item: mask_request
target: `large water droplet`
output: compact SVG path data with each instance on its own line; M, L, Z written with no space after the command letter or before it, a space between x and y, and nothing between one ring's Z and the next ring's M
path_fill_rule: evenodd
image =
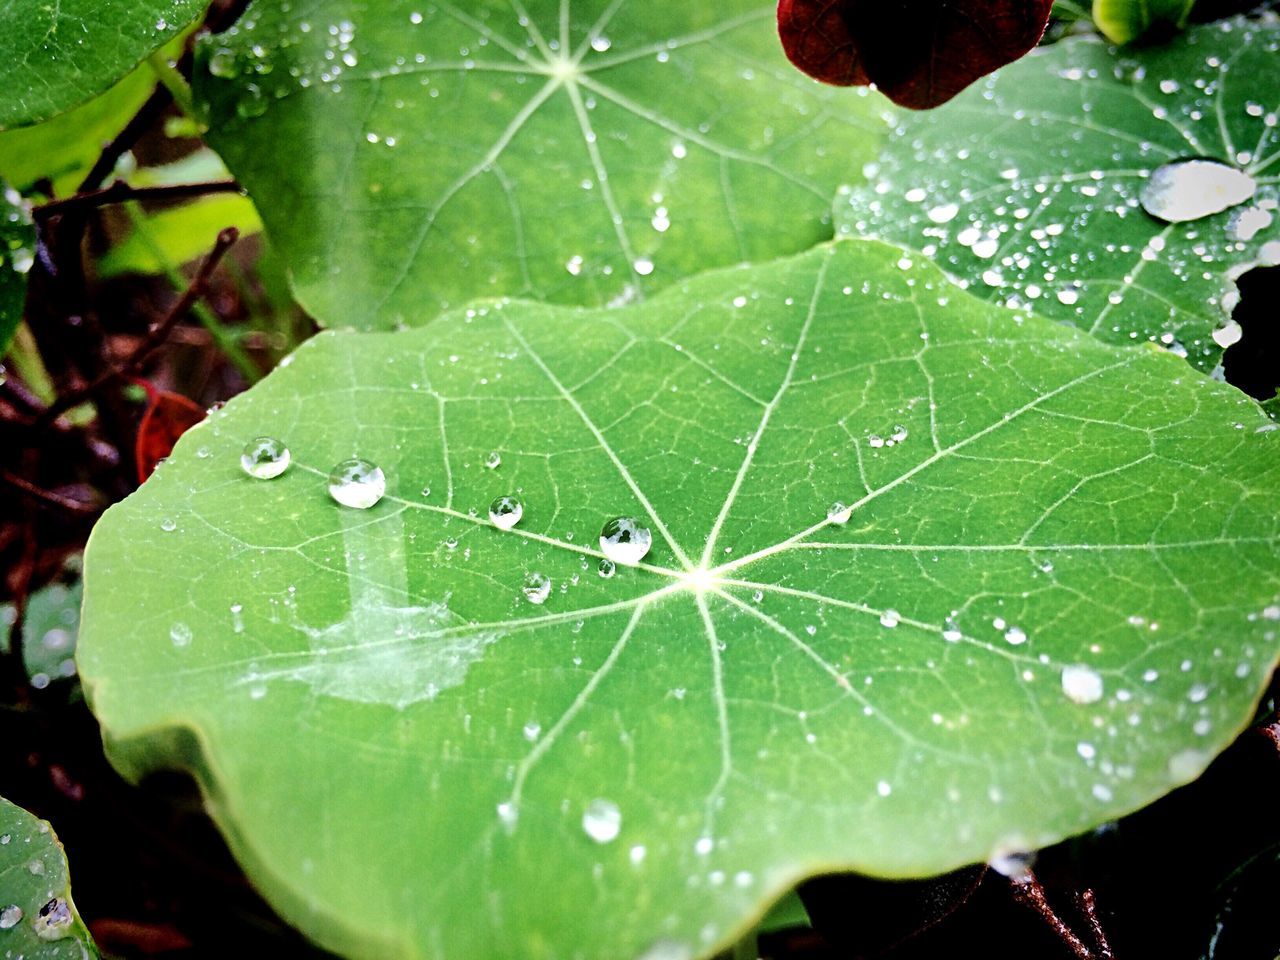
M386 479L382 470L368 461L360 459L349 459L336 465L329 474L329 492L333 499L341 505L357 509L369 509L381 500L386 490Z
M494 526L502 530L509 530L515 527L521 519L523 514L523 507L521 502L513 496L502 496L494 500L489 507L489 517Z
M652 536L649 528L642 526L634 517L618 517L609 521L604 525L599 539L601 551L613 562L629 566L638 564L648 553L652 544Z
M1084 665L1071 665L1063 668L1061 676L1062 689L1067 698L1078 704L1090 704L1099 701L1103 694L1103 679L1094 669Z
M38 937L43 940L58 940L67 936L74 922L74 918L66 901L55 897L47 902L39 911L37 916L32 922Z
M607 843L615 839L619 834L622 820L621 811L614 802L598 797L590 802L583 813L582 822L583 829L590 838L598 843Z
M540 605L546 601L551 591L551 579L540 572L531 572L526 575L521 589L526 599L533 604Z
M279 440L271 437L259 437L250 441L243 449L240 460L243 470L251 477L262 480L274 479L284 473L291 464L291 454L286 445Z
M1196 220L1221 212L1251 199L1257 188L1256 180L1245 172L1216 161L1195 159L1175 162L1161 166L1152 173L1141 191L1140 201L1144 209L1153 216L1167 222L1184 222Z

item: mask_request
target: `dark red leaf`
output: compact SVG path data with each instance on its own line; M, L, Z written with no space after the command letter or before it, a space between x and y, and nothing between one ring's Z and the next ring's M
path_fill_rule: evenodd
M177 441L185 431L205 418L206 411L185 397L175 393L155 389L150 383L140 380L134 380L148 393L148 405L139 425L135 446L135 455L139 484L147 479L160 461L168 457Z
M946 102L974 81L1029 52L1043 37L1053 0L779 0L778 29L788 58L801 70L823 83L844 86L873 84L898 105L914 109L932 108Z

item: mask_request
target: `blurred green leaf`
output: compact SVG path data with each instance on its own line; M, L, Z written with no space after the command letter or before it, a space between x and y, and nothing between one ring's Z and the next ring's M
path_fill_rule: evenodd
M1185 25L1196 0L1093 0L1092 17L1101 32L1115 43L1126 44L1144 36L1156 27L1169 27L1182 29Z
M130 273L165 274L169 265L180 265L197 259L208 253L220 231L230 226L239 227L242 237L261 232L261 222L252 201L230 193L205 197L152 214L145 214L145 231L133 229L98 261L98 272L102 277L109 278Z
M5 357L23 316L26 291L26 276L33 263L35 248L35 234L28 213L16 192L0 181L0 360Z

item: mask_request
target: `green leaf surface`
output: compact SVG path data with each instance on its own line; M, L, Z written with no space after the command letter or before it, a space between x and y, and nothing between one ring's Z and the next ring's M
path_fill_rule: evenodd
M0 88L7 92L0 100L0 132L41 122L80 106L114 86L148 56L178 34L202 14L209 0L60 0L54 4L32 0L13 0L0 6Z
M706 268L797 252L831 237L829 202L838 186L875 154L884 130L880 98L821 86L797 74L781 53L772 2L740 0L705 5L677 0L603 0L449 3L304 1L287 5L255 3L236 29L205 42L196 87L212 118L209 139L256 202L271 237L291 268L298 300L324 325L372 329L422 324L446 307L484 296L525 296L557 303L596 305L635 300Z
M0 180L0 360L5 356L23 316L26 291L26 276L33 263L35 243L34 229L27 211L17 194Z
M0 797L0 948L5 957L29 960L85 960L99 955L71 900L69 875L65 854L50 826L19 807Z
M1275 91L1280 88L1280 27L1233 20L1193 30L1170 45L1119 54L1093 39L1073 38L1036 52L938 110L901 116L870 187L855 188L836 202L837 227L844 234L879 236L921 249L983 296L1075 324L1112 343L1155 340L1209 371L1240 332L1229 317L1237 296L1233 279L1256 263L1280 263L1280 133L1277 129ZM1248 172L1257 185L1249 203L1191 222L1164 223L1140 206L1141 191L1156 168L1190 157L1206 157Z
M118 134L147 99L155 85L154 74L149 66L142 66L104 94L73 110L42 123L0 133L0 175L16 188L25 191L44 178L52 181L54 195L63 196L73 192L101 153L105 144Z
M79 667L114 763L130 778L175 763L195 770L229 842L256 883L291 921L331 949L357 957L695 957L733 941L802 877L845 868L889 877L921 876L1056 841L1137 808L1196 775L1246 723L1277 659L1280 610L1280 432L1250 399L1155 348L1122 348L972 298L897 247L846 241L789 260L703 275L628 310L584 310L515 302L452 312L418 332L321 335L272 375L189 432L153 478L98 523L88 551ZM368 512L337 506L325 489L330 466L357 454L385 469L389 494ZM617 515L640 517L655 541L644 565L600 577L598 531ZM267 433L288 443L294 465L274 481L250 479L238 464L245 442ZM522 499L523 520L506 533L488 523L489 503L507 493ZM542 604L523 592L535 573L551 579Z
M1092 17L1101 32L1114 43L1129 43L1143 36L1156 27L1183 28L1196 0L1093 0Z

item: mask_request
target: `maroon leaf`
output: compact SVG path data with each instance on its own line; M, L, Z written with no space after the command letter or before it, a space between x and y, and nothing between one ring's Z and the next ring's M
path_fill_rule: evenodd
M1053 0L780 0L778 8L779 31L787 57L801 70L823 83L842 86L873 85L897 104L914 109L932 108L946 102L974 81L1029 52L1043 37Z
M144 388L148 396L148 405L140 422L135 445L135 456L139 484L147 479L160 461L168 457L177 441L185 431L205 418L206 411L185 397L172 392L158 390L146 380L134 379L133 382Z

